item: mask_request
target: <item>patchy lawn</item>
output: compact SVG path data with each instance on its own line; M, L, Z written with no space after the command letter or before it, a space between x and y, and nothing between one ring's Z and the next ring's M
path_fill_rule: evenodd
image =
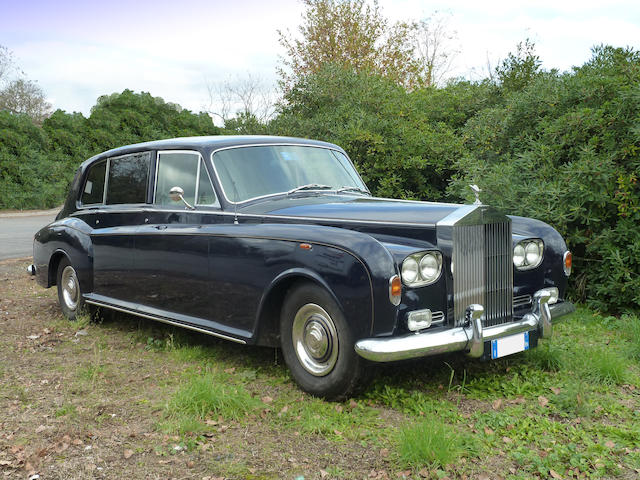
M312 398L296 389L277 350L236 345L130 316L109 313L98 323L65 321L59 312L55 290L43 290L25 272L26 260L0 261L0 478L26 478L37 473L41 479L107 478L283 479L508 478L638 478L640 471L640 319L603 317L583 309L556 328L554 339L533 351L489 363L480 363L456 357L438 358L377 369L373 384L359 397L343 403L331 403Z

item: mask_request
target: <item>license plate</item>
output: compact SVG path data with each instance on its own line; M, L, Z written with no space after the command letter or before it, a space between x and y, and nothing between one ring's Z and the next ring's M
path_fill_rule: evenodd
M497 339L491 341L491 353L492 359L499 358L529 349L529 332L526 332Z

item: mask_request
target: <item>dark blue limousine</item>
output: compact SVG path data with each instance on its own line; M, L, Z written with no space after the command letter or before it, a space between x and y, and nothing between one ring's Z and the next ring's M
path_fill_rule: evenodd
M572 259L560 234L539 220L507 216L479 201L469 205L394 200L372 197L344 150L333 144L296 138L219 136L171 139L125 146L92 157L80 165L63 208L54 221L34 235L34 263L28 269L43 287L57 286L62 313L72 320L86 304L130 313L241 343L280 347L296 382L306 392L332 399L346 398L362 385L369 362L390 362L457 351L476 358L494 359L535 347L540 339L551 336L553 321L574 309L564 298Z

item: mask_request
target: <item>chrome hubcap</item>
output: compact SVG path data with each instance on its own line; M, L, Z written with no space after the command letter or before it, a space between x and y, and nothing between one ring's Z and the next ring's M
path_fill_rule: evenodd
M70 266L66 266L62 273L61 280L62 294L64 302L67 308L71 310L76 310L79 300L80 290L75 270Z
M338 352L338 338L335 326L329 314L321 306L314 304L306 304L299 309L294 318L292 332L292 340L296 354L303 368L315 376L324 376L330 373L336 364Z

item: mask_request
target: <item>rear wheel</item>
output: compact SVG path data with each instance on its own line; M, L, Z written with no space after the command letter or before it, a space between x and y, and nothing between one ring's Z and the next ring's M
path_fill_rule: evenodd
M66 257L60 260L58 267L57 276L57 286L59 303L64 316L71 320L75 320L80 312L82 311L85 305L76 271Z
M296 382L306 392L332 400L341 400L353 394L364 384L366 369L364 360L355 353L353 336L339 306L326 290L311 283L304 283L294 286L288 293L282 309L280 327L283 356Z

